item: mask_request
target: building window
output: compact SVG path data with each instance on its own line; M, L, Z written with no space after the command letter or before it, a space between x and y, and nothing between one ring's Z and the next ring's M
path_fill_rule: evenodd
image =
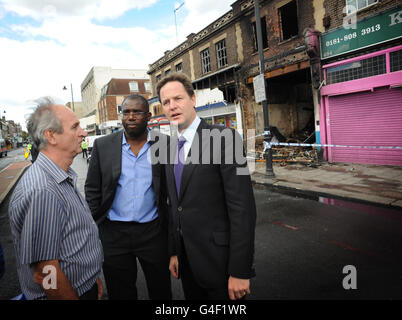
M177 73L178 72L182 72L182 63L178 63L175 67Z
M298 25L297 6L296 1L292 1L278 9L280 24L282 35L282 41L284 41L298 35Z
M216 49L217 59L218 69L227 65L227 55L225 39L222 40L216 43Z
M393 72L402 70L402 50L398 50L400 51L395 51L390 53L390 71Z
M369 77L386 73L386 59L384 54L381 55L354 62L339 66L334 67L327 70L327 84L331 84L353 80L358 79Z
M138 92L138 82L134 81L133 81L129 83L130 91L131 92Z
M107 95L108 85L105 85L102 89L101 96L103 97Z
M156 76L156 82L159 82L161 79L161 74L160 74Z
M261 23L262 39L262 43L263 49L264 49L268 48L267 29L265 16L261 18ZM253 31L253 46L254 51L257 51L258 49L257 35L256 22L254 22L252 23Z
M210 55L209 48L206 49L202 51L201 52L202 71L202 73L206 73L211 71L210 59Z
M144 86L146 91L149 92L151 91L150 83L148 82L144 82Z
M351 14L357 11L365 8L376 3L378 3L378 0L346 0L347 10L347 14Z
M171 69L169 69L165 71L165 76L169 75L171 73Z

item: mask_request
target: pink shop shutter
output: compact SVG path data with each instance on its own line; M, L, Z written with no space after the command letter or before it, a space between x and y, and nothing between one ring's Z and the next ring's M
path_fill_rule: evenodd
M363 92L330 97L329 100L329 118L330 126L329 131L331 140L331 144L357 146L402 146L402 88L384 88L369 92ZM338 148L333 148L329 161L336 162L340 162L389 165L402 166L402 150L378 149Z

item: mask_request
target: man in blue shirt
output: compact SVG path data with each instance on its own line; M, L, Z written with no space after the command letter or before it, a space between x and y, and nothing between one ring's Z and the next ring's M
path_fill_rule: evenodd
M160 164L152 160L151 146L154 142L150 137L147 124L151 116L147 100L139 95L131 95L124 99L122 106L122 118L123 130L95 140L91 155L85 187L86 199L95 219L99 224L100 236L104 250L104 259L103 270L110 299L137 299L136 279L137 275L137 258L140 263L145 275L150 299L160 299L167 300L171 299L171 290L167 241L167 199L164 174Z

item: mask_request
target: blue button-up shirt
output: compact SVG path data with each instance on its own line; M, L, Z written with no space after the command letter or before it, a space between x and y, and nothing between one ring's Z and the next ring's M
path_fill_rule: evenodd
M121 174L119 179L113 204L108 214L108 218L113 221L133 221L141 223L149 222L157 218L158 214L152 182L152 167L150 159L150 136L148 131L148 137L146 142L139 152L137 157L131 150L130 146L125 137L123 132L122 139L122 155Z

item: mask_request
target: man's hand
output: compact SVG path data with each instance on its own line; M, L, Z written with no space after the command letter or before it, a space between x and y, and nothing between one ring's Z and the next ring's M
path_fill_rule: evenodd
M173 256L170 258L169 269L170 271L173 276L177 279L179 275L179 269L178 256Z
M229 297L231 300L235 300L243 298L246 294L250 294L250 280L248 279L244 279L236 278L231 276L229 277L228 286Z
M71 284L64 273L61 269L58 260L50 260L48 261L41 261L37 263L33 264L34 278L34 282L41 286L45 292L49 300L78 300L78 296ZM55 288L49 288L46 286L44 286L44 281L47 275L44 271L46 267L51 267L55 272Z

